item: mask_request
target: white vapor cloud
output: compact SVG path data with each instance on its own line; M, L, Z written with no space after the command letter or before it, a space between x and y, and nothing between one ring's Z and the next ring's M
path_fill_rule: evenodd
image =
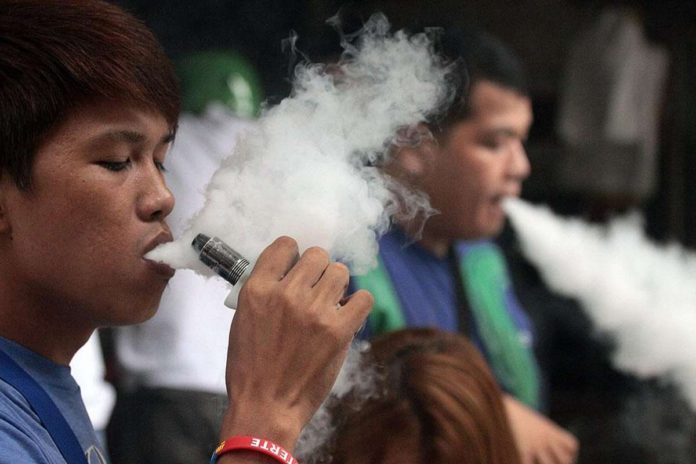
M190 243L198 233L219 237L253 263L265 246L281 235L289 235L297 240L301 251L311 246L320 246L328 250L334 258L347 263L355 274L365 272L375 264L378 236L387 230L390 217L397 208L396 195L409 197L406 202L414 216L430 209L423 195L408 192L370 165L385 159L388 146L398 130L425 120L451 97L447 79L448 70L432 52L431 40L424 34L409 36L401 32L390 34L386 18L374 15L354 42L348 45L340 64L329 72L323 65L306 65L296 68L293 95L265 112L258 122L258 128L239 141L232 156L225 160L207 188L207 203L193 219L188 229L175 242L161 246L149 254L148 258L166 262L176 268L191 268L209 276L212 272L200 263Z
M336 431L335 418L331 411L350 393L353 397L351 407L358 408L366 401L379 395L378 385L381 378L374 364L369 355L370 343L365 341L354 341L329 395L307 425L303 429L296 446L295 454L301 461L308 464L330 462L331 458L323 447L329 444Z
M550 287L562 294L577 299L591 318L598 330L609 334L617 341L613 361L618 368L643 378L658 377L674 383L696 411L696 253L684 249L677 244L659 245L651 242L644 233L640 217L633 215L614 220L605 226L591 225L577 219L564 219L556 216L547 208L529 205L520 200L506 202L506 210L519 237L524 254L535 264Z

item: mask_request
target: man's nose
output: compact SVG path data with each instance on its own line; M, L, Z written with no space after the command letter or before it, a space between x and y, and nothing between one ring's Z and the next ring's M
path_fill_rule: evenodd
M531 167L524 144L521 142L516 142L511 148L510 159L508 169L509 176L521 181L525 179L530 175Z
M167 186L163 175L157 168L153 166L144 177L141 184L142 189L139 196L137 208L139 217L146 221L155 221L162 220L168 216L173 209L175 201L173 195Z

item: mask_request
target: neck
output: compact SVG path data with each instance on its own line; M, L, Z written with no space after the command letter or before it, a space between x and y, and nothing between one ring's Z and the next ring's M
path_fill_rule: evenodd
M65 316L70 313L76 313L76 311L63 311L53 305L37 303L34 299L18 298L16 292L9 291L5 282L0 281L0 335L25 347L59 364L68 365L77 350L88 340L94 329L86 326L73 318Z
M453 241L449 238L444 238L431 233L426 228L423 232L423 237L418 241L419 245L426 249L439 258L444 259L448 254Z
M418 244L439 258L444 258L448 255L453 239L438 234L432 230L427 222L425 224L412 220L397 220L396 223L407 237L416 238Z
M416 237L421 236L418 240L418 244L439 258L445 258L453 241L451 238L441 236L435 233L429 228L427 222L421 230L415 229L412 222L408 222L406 223L400 223L399 226L408 237Z

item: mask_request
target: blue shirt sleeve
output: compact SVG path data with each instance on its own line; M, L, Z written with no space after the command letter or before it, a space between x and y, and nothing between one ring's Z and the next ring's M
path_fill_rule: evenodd
M66 463L47 431L43 427L38 418L23 398L7 384L0 380L0 388L1 392L0 399L0 464L66 464Z

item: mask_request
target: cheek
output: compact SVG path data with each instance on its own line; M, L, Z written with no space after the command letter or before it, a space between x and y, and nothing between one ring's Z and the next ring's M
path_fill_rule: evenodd
M58 198L43 208L44 216L48 218L46 229L43 233L43 240L58 248L65 250L68 257L81 262L89 261L98 264L101 256L109 251L122 249L119 245L128 234L127 222L124 218L125 211L119 210L119 200L100 192L79 190L66 192L62 198Z
M503 175L504 171L500 161L491 154L487 154L487 156L468 163L466 167L466 180L482 199L488 199L499 191L504 177Z
M478 189L478 183L470 168L464 163L460 163L447 162L438 164L438 168L430 178L426 190L430 197L431 205L445 214L452 216L452 218L461 217L466 213L470 215L472 209L477 202L476 198Z
M68 213L81 222L90 222L100 226L105 226L130 219L128 208L129 199L127 190L119 186L103 182L91 181L92 188L87 188L87 184L77 185L67 193L66 198Z
M486 197L489 184L488 176L484 166L471 162L459 164L458 169L452 169L452 172L456 172L458 177L457 185L459 185L458 192L461 202L466 203L472 206L481 202Z

